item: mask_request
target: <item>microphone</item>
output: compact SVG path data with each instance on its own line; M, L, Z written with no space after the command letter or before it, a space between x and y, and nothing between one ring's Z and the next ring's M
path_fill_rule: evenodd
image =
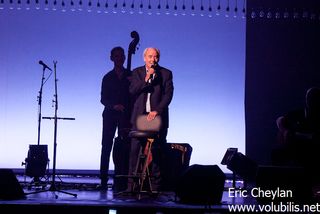
M43 66L44 69L46 69L46 68L51 71L53 70L45 64L41 59L39 62L39 64Z
M147 82L150 83L152 82L154 75L155 74L150 74L149 78Z
M157 62L153 62L155 63L152 65L151 64L151 68L156 69L157 65L158 66Z

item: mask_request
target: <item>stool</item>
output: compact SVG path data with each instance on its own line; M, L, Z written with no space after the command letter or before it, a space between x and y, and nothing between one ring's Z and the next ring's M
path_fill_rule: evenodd
M147 182L148 186L148 192L152 194L157 192L152 190L151 180L150 176L149 167L148 167L152 160L152 155L151 151L152 145L154 141L158 136L161 125L161 117L159 116L155 117L155 119L147 122L147 115L142 115L137 118L136 125L137 129L130 132L129 135L130 138L137 138L142 140L146 139L146 143L145 147L141 146L138 157L134 174L132 177L133 179L133 190L137 189L138 199L140 200L144 185L145 181Z

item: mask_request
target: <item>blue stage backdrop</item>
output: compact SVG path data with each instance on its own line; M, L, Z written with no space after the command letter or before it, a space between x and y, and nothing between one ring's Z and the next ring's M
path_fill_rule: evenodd
M190 144L193 148L190 164L218 164L224 172L229 172L220 163L228 147L237 147L240 152L245 152L244 88L245 52L245 20L242 16L240 5L238 13L234 12L235 5L230 5L230 11L226 11L227 1L221 1L221 5L212 5L212 11L207 10L209 0L205 1L206 11L202 11L198 0L195 11L189 4L186 10L175 10L172 4L167 11L164 0L161 10L157 10L157 4L148 10L148 1L143 1L146 5L141 9L138 4L132 9L128 1L126 8L114 8L114 1L109 1L109 7L88 7L90 2L84 1L82 5L77 2L71 7L69 2L62 8L60 0L56 6L52 0L47 5L43 2L30 4L5 1L0 4L0 125L0 167L11 168L23 168L21 164L27 156L29 144L37 144L38 124L38 100L42 74L42 66L38 63L40 59L52 69L56 60L58 96L58 116L75 118L75 120L58 120L57 133L57 169L99 169L103 107L100 103L100 88L103 75L113 67L109 57L110 50L115 46L122 46L126 51L131 40L130 33L134 30L140 34L139 48L132 57L132 68L143 65L142 53L145 48L151 46L158 47L161 51L160 65L172 69L175 89L170 109L170 124L167 142ZM42 116L49 117L54 116L54 77L50 70L46 70L42 98ZM47 144L51 168L53 160L54 120L42 120L40 144ZM112 160L109 169L113 169ZM94 6L99 2L93 1Z

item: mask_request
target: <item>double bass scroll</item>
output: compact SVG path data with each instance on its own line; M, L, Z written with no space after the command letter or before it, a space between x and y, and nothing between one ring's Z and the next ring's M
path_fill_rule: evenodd
M137 44L139 43L140 39L139 35L136 31L132 31L131 34L131 38L132 38L134 39L130 42L128 50L127 66L127 70L131 71L131 62L132 54L135 54L135 52L137 48Z

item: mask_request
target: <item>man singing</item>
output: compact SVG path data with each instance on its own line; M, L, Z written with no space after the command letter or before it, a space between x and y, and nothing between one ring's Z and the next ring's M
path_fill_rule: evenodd
M169 118L168 107L172 99L174 89L171 71L159 65L160 52L157 48L149 47L144 50L143 57L145 65L134 69L132 75L132 81L129 88L130 93L136 98L135 100L131 118L131 122L135 129L135 125L138 115L147 114L147 120L152 120L158 116L162 118L162 126L159 134L159 138L153 143L152 156L153 157L151 174L152 180L153 190L159 190L160 186L162 166L160 162L161 150L166 142L166 140L169 124ZM129 169L129 173L133 174L138 157L141 144L136 138L131 141L131 147ZM130 189L132 186L132 180L130 179L128 184Z

